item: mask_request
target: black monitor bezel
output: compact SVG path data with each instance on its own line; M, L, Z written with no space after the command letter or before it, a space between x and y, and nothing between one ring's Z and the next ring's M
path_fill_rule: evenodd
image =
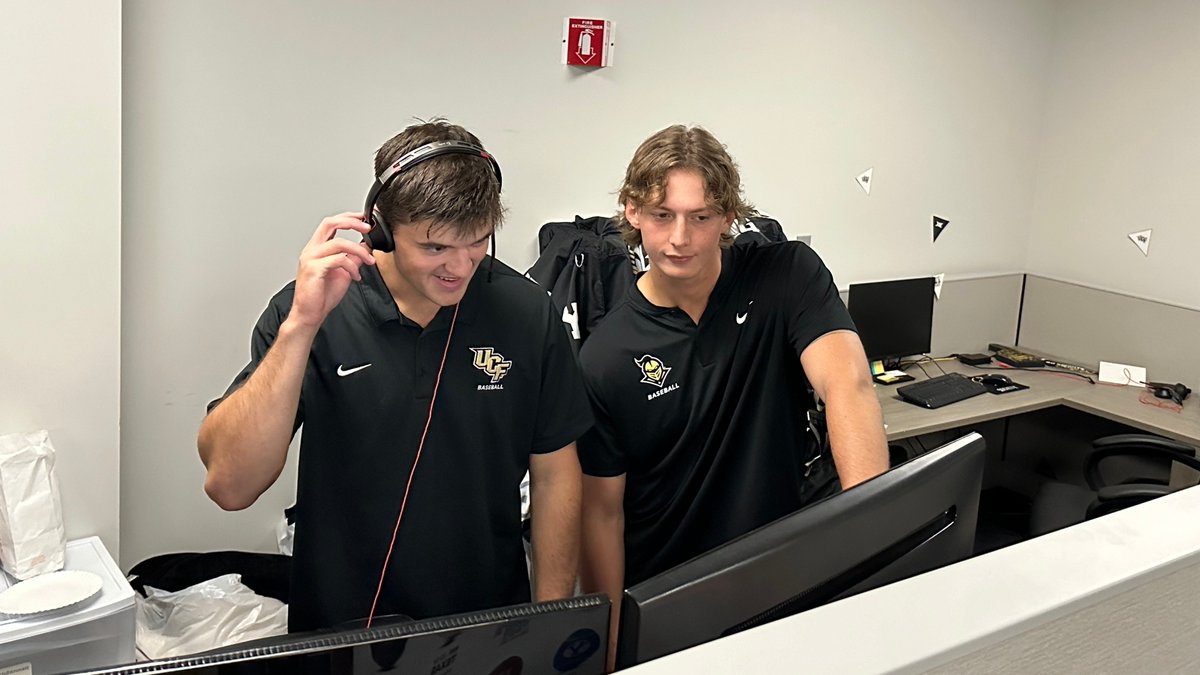
M936 297L935 290L937 280L933 277L916 277L903 279L850 284L847 295L847 309L855 326L869 361L893 361L909 356L929 353L932 347L932 327ZM877 324L880 307L888 312L892 325L918 326L920 337L901 343L886 344L889 338ZM893 293L892 303L881 303L877 301L880 293ZM883 347L878 346L881 340L885 341ZM864 300L869 303L863 307ZM855 303L856 296L860 301Z
M190 673L236 665L248 665L273 659L311 655L338 649L365 646L474 628L494 626L508 621L529 619L561 612L604 608L599 654L603 656L607 643L609 597L603 594L591 594L559 600L518 605L420 620L406 621L367 628L357 628L333 631L325 630L294 634L266 644L256 641L247 646L234 646L203 653L73 672L72 675L132 675L168 673Z

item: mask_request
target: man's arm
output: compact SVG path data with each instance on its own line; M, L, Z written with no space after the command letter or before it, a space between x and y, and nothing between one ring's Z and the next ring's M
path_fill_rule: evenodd
M532 531L534 601L542 601L570 597L574 592L578 562L581 492L581 474L575 444L571 443L554 452L530 455L530 479Z
M207 472L204 488L210 499L226 510L239 510L250 506L278 477L284 465L293 430L308 355L315 333L293 325L285 320L274 343L249 379L236 391L218 405L202 422L198 436L198 450Z
M293 435L301 387L312 342L325 318L344 296L352 280L361 280L359 265L375 263L372 254L365 246L335 237L339 230L366 232L369 228L357 213L344 213L323 220L301 254L291 308L268 352L245 383L209 413L200 427L197 443L200 456L207 470L205 492L224 510L239 510L250 506L278 477L285 463L288 446Z
M880 406L871 380L864 350L858 336L850 331L834 331L816 339L805 348L800 357L805 373L817 396L826 406L826 418L832 453L843 489L849 488L888 470L888 454Z
M613 477L599 477L584 475L583 480L583 525L581 579L582 590L587 593L600 592L607 593L613 605L610 620L608 663L610 670L614 664L620 606L624 588L624 515L623 506L625 483L625 474Z

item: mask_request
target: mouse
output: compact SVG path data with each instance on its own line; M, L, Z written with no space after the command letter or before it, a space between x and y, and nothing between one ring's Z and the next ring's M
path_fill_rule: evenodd
M981 383L985 385L997 387L1012 384L1012 380L1008 376L999 374L984 375L980 380Z

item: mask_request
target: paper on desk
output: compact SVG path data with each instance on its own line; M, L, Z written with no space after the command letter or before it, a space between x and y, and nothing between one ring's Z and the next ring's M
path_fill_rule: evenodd
M0 436L0 565L13 576L22 580L63 569L66 542L58 484L54 471L55 455L46 430L29 433L18 433Z
M1136 386L1143 386L1146 381L1146 369L1141 367L1101 361L1099 365L1099 380L1106 383Z

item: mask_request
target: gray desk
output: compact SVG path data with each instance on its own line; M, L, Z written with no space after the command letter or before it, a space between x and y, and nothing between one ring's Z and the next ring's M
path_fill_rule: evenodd
M1081 378L1034 369L1022 370L1011 369L1003 372L1016 382L1029 386L1026 390L1001 395L985 394L932 410L925 409L901 400L895 391L899 385L876 385L889 441L995 420L1057 406L1064 406L1193 445L1200 446L1200 400L1194 397L1186 400L1181 413L1141 403L1139 397L1144 390L1136 387L1089 383ZM967 375L991 374L996 371L973 368L954 361L937 362L947 372L958 372ZM942 373L935 364L923 363L930 376ZM919 380L926 377L916 366L907 371Z

